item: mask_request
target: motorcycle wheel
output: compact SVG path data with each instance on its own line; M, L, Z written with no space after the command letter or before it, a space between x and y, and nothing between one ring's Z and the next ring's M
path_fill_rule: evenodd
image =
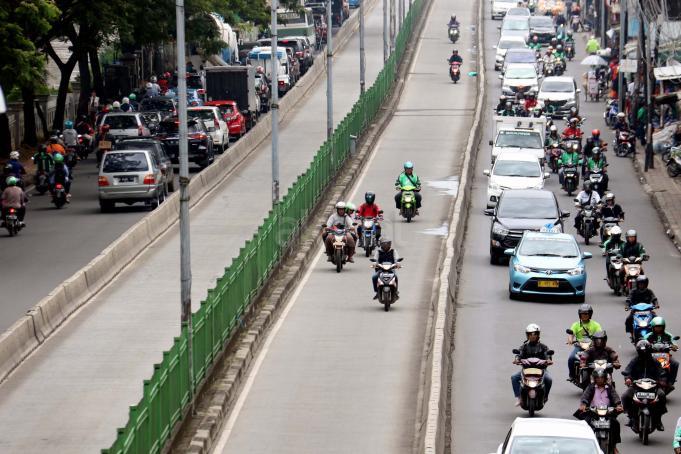
M668 164L667 165L667 172L669 176L673 178L678 176L681 172L681 168L674 163L670 163Z
M63 207L64 203L60 197L59 199L55 199L54 204L57 209L61 209Z
M643 415L641 419L642 419L641 424L639 430L639 436L641 441L643 445L648 445L649 441L649 431L648 426L649 428L650 423L649 419L650 417L646 415Z
M384 310L385 312L389 312L391 304L390 302L385 302L384 305Z
M530 398L528 402L528 412L530 417L534 417L535 413L535 400L531 398Z
M599 439L599 446L603 453L608 454L612 453L609 446L610 444L609 436L607 436L604 438Z
M585 243L585 245L589 245L590 243L590 235L588 232L587 235L586 233L584 237Z
M7 224L7 229L10 237L12 237L16 235L16 233L14 225L10 224Z
M341 250L337 249L334 254L334 260L336 267L337 274L338 273L340 273L342 269L343 265L343 254Z

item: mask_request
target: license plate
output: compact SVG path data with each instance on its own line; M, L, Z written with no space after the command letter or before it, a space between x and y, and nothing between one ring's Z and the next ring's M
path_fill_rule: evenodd
M539 280L538 283L538 287L541 288L557 288L560 286L559 285L558 281L548 280Z
M99 142L99 147L103 149L110 149L112 148L112 144L111 141L103 140Z
M610 428L610 421L606 420L600 421L602 420L596 420L592 421L592 426L596 429L606 429Z
M651 400L656 398L656 393L646 392L638 392L637 391L636 396L639 400L644 399L646 399Z
M119 183L133 183L136 181L136 177L134 176L118 176L117 179Z

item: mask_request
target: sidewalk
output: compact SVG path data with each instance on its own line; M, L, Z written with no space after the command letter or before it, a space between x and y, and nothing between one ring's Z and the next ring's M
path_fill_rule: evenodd
M639 177L644 189L649 195L654 206L658 212L666 234L681 252L681 185L678 178L671 178L667 173L665 165L657 154L654 158L654 162L655 168L644 172L645 154L642 152L638 152L634 161L634 167ZM644 147L639 147L642 151Z

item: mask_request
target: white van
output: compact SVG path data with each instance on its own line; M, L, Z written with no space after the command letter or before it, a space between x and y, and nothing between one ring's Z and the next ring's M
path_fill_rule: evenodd
M506 14L509 9L519 6L517 0L492 0L491 17L492 21L497 18L502 19Z

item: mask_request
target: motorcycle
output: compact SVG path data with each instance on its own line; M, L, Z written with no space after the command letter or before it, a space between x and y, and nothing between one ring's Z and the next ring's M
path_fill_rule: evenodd
M652 358L658 362L665 376L669 376L671 364L671 351L677 349L673 343L661 342L652 344ZM664 378L659 384L663 390L667 395L673 390ZM680 337L675 335L672 339L676 341L680 339Z
M554 71L555 75L556 76L562 76L566 70L566 66L565 62L561 59L560 59L556 62Z
M624 277L623 279L624 283L623 288L625 295L629 295L629 294L635 285L635 281L638 275L643 274L642 265L643 261L647 260L647 256L639 257L635 257L631 257L622 259L623 265L623 273Z
M59 209L65 205L67 200L65 188L61 183L57 183L54 188L52 196L52 203Z
M549 165L553 173L558 173L559 165L559 161L564 150L560 147L551 147L549 151Z
M452 62L450 65L450 77L453 83L455 83L455 84L459 81L460 77L460 65L462 65L458 62Z
M18 234L22 227L20 222L19 222L17 213L15 208L8 208L6 211L4 221L4 226L7 230L10 237L14 236Z
M39 171L35 177L35 187L37 192L41 195L45 194L49 189L49 177L45 171Z
M633 143L635 139L634 135L628 131L620 131L616 133L615 148L615 152L616 156L621 157L625 157L634 152L634 148Z
M76 166L78 161L77 148L70 147L66 149L66 153L64 157L64 163L68 168L71 173L73 173L73 171Z
M574 14L570 16L570 24L573 31L575 34L581 27L581 19L580 15L576 14Z
M449 27L448 25L448 36L451 42L455 44L459 37L459 27L454 25L450 25Z
M607 189L604 184L603 180L605 171L606 171L605 167L597 171L590 171L588 177L589 181L591 182L591 186L593 190L597 192L602 198Z
M377 229L379 218L366 217L359 220L362 222L362 234L359 239L360 244L358 245L365 250L366 257L369 257L374 249L377 247Z
M623 291L622 269L623 265L622 257L617 250L606 251L609 258L607 283L614 292L615 296L620 296Z
M398 287L395 269L402 267L399 263L404 259L399 257L398 263L392 263L388 262L384 263L375 263L376 259L373 258L369 260L374 263L372 267L376 269L379 274L377 287L378 291L378 302L383 305L386 312L390 310L390 307L399 297Z
M666 169L669 176L673 178L681 174L681 147L671 147L668 154L662 159L666 162Z
M598 212L596 207L590 205L582 206L579 201L575 201L575 206L581 209L582 218L577 230L579 234L583 237L586 245L589 245L591 238L597 235L597 231L596 227L598 220Z
M546 369L552 362L549 360L543 360L538 358L516 359L515 363L522 367L521 376L521 408L529 412L529 416L533 417L536 411L541 410L545 403L545 391L544 378ZM521 354L517 348L511 351L516 355ZM546 353L551 357L555 351L550 350Z
M613 227L618 226L621 221L619 218L607 217L602 220L601 230L600 228L601 245L609 239L611 235L610 231L611 231Z
M409 224L414 217L415 217L417 213L415 191L417 191L417 188L413 186L406 186L399 188L401 191L401 202L400 215L406 219Z
M550 77L555 75L555 63L551 61L547 62L545 62L543 66L543 72L545 77Z
M584 352L592 346L592 338L586 336L579 340L575 339L572 344L580 349L577 354L578 361L575 362L574 379L573 383L581 389L585 389L589 384L591 379L590 372L587 367L584 357ZM566 329L566 333L574 336L574 332L570 329Z
M631 340L634 344L640 340L645 338L652 331L650 327L650 323L655 316L655 311L654 313L655 306L649 303L639 303L624 309L627 311L633 311L632 332Z
M589 408L583 417L588 423L594 432L601 451L605 454L613 454L615 451L615 445L611 443L610 439L611 425L612 420L616 419L618 414L615 408L602 405Z
M577 166L573 164L564 166L563 173L563 189L567 192L568 196L572 196L577 187L578 187L579 177Z
M565 45L566 56L569 61L572 61L575 56L575 54L574 45L571 43Z
M588 371L590 378L591 382L593 382L593 378L591 378L592 372L596 370L602 370L607 375L606 383L611 386L616 386L612 379L612 374L615 368L613 364L603 359L599 359L601 360L596 360L591 363L585 365Z
M603 114L604 121L609 127L613 127L616 122L617 113L619 112L618 105L618 101L614 99L608 100L606 104L606 108Z
M635 390L633 399L634 409L634 414L632 428L633 431L638 433L640 439L643 445L648 445L649 441L649 435L656 430L652 422L651 408L658 402L657 396L658 382L649 378L641 378L643 379L634 380L632 384Z

